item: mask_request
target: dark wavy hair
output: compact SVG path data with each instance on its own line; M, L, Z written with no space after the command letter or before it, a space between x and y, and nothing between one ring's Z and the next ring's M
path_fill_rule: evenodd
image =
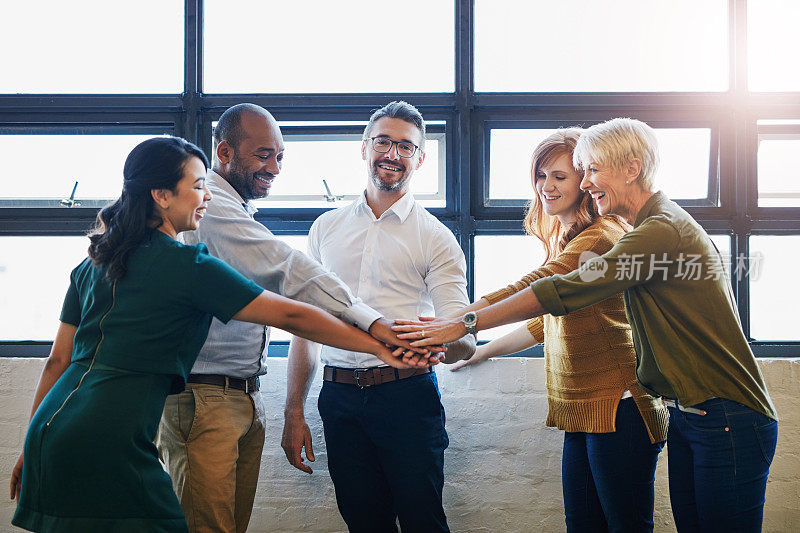
M126 158L123 173L123 187L121 197L100 211L95 224L89 233L90 244L88 253L94 264L107 269L106 276L112 282L120 279L127 273L127 261L131 253L146 237L152 228L160 226L163 222L154 212L154 202L150 190L163 189L175 191L177 184L183 177L186 163L193 157L199 158L207 169L209 165L207 157L196 145L177 137L158 137L146 140L136 146Z

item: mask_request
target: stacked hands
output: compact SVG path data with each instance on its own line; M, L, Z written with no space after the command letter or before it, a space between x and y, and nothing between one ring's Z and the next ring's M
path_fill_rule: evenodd
M439 343L431 342L431 338L425 338L424 331L401 329L415 327L425 328L424 324L439 322L430 317L419 317L419 320L396 320L392 322L384 318L375 321L368 332L376 339L382 342L391 355L391 359L386 359L386 351L381 358L386 363L399 368L408 368L432 366L445 361L445 353L447 349L443 342ZM410 333L397 333L406 331ZM463 334L456 337L460 338Z
M447 343L457 340L468 333L466 327L462 321L461 317L442 318L426 317L421 316L416 320L407 320L397 319L391 329L397 333L397 338L409 342L412 349L426 348L434 351Z

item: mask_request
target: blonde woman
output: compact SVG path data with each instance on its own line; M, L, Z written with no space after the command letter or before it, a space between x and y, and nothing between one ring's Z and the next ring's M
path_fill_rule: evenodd
M668 438L670 500L678 531L761 531L766 484L778 437L777 415L757 363L742 330L731 285L718 250L700 225L684 210L655 187L659 158L658 145L654 130L639 120L618 118L585 129L574 151L574 163L586 169L581 188L592 196L599 214L622 216L633 228L611 249L587 267L536 280L530 288L479 312L471 320L473 332L549 313L555 316L573 315L623 295L637 354L637 378L644 388L664 398L670 412ZM445 319L395 326L396 330L410 332L398 337L418 338L411 346L438 345L463 335L468 325L460 319Z
M545 316L529 321L527 326L481 347L471 359L454 364L453 370L478 363L494 355L504 355L544 341L549 409L546 424L565 430L562 464L562 477L567 529L571 532L604 531L649 531L653 530L654 477L657 460L666 436L667 414L662 402L647 394L636 382L636 357L621 294L564 317ZM526 289L538 278L574 271L587 253L600 255L608 251L630 227L620 218L613 216L599 217L590 195L580 190L581 174L573 165L572 158L581 130L572 128L560 130L543 141L533 151L531 178L535 192L524 221L526 231L541 240L546 251L545 263L516 283L485 296L463 311L476 311Z

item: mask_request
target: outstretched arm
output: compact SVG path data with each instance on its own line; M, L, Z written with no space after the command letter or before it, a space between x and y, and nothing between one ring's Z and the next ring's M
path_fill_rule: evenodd
M385 345L364 332L337 319L323 310L307 304L289 299L264 290L262 293L232 317L237 320L278 327L295 335L317 342L346 350L373 354L389 365L400 368L408 368L410 365L395 357ZM423 360L411 366L428 366L427 360Z
M477 311L477 330L483 330L540 316L546 312L533 290L525 290L497 303ZM440 345L461 338L467 333L466 328L459 317L444 318L423 322L404 320L397 320L393 330L403 333L399 337L413 341L412 346Z
M478 364L487 360L492 357L499 357L519 352L535 345L540 342L530 331L530 324L526 324L504 335L485 344L478 346L474 354L471 358L459 361L449 367L450 371L457 371L464 367Z

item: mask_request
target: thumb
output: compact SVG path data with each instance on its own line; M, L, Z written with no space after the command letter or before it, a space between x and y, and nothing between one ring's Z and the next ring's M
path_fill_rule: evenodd
M462 360L456 362L450 366L449 370L453 372L457 371L463 368L472 364L471 360Z
M419 321L426 322L428 322L436 320L436 317L424 316L418 316Z

